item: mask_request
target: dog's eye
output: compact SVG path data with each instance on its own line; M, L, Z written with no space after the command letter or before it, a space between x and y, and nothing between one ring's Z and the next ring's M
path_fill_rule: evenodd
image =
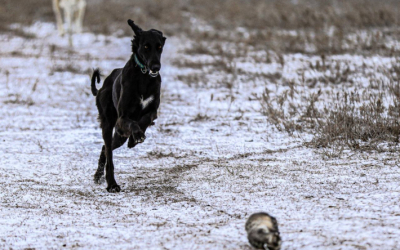
M159 46L159 49L163 48L161 47L163 46Z
M148 46L144 46L145 49L148 49Z

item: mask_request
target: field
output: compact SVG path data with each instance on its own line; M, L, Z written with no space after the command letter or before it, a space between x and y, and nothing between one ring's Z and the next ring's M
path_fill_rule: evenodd
M400 103L400 8L396 1L377 2L365 0L337 1L261 1L249 0L203 1L141 0L136 2L113 0L101 5L89 0L83 33L73 35L73 47L69 47L67 38L58 37L50 1L31 0L20 10L17 1L1 0L0 15L0 143L0 249L249 249L244 227L245 221L253 212L266 211L278 219L284 249L400 249L400 171L399 167ZM146 141L131 150L124 146L114 151L115 175L123 191L116 194L106 193L106 184L96 185L92 179L103 142L97 118L95 100L90 91L90 77L93 68L100 67L105 78L114 68L123 66L130 56L132 35L126 21L129 17L144 28L160 28L168 38L162 60L162 97L158 118L146 133Z

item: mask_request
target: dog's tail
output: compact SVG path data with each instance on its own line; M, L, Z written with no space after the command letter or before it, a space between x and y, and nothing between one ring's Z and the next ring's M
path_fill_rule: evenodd
M96 85L95 83L97 78L97 83L100 83L100 71L98 67L97 69L95 69L92 75L91 82L91 90L93 95L96 96L98 92L97 87L96 89Z

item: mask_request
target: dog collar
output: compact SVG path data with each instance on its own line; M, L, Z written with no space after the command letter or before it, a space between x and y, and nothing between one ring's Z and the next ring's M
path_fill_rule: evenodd
M148 70L147 71L147 67L140 62L135 53L134 55L134 60L136 64L136 65L140 67L142 73L145 74L146 74ZM152 72L150 69L149 71L149 75L152 77L154 77L158 76L159 72L158 71L156 72Z
M137 66L139 66L143 74L146 74L147 72L147 67L140 62L135 53L134 56L134 60Z

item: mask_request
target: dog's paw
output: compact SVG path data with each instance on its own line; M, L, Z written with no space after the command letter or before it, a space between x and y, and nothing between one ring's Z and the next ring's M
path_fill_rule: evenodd
M94 178L94 183L97 184L102 184L105 182L105 178L106 177L102 176L99 177L95 175Z
M146 138L146 137L143 133L139 135L136 137L135 135L135 142L138 143L143 143Z
M94 180L95 184L101 184L105 182L104 172L96 172L94 176Z
M136 130L136 131L132 133L132 136L136 144L139 143L145 142L143 141L147 138L146 137L142 130L140 129Z
M111 193L116 193L121 191L121 189L119 185L115 184L111 185L107 187L107 191Z
M128 144L128 148L132 148L136 146L138 143L137 144L133 136L131 135L129 138Z

